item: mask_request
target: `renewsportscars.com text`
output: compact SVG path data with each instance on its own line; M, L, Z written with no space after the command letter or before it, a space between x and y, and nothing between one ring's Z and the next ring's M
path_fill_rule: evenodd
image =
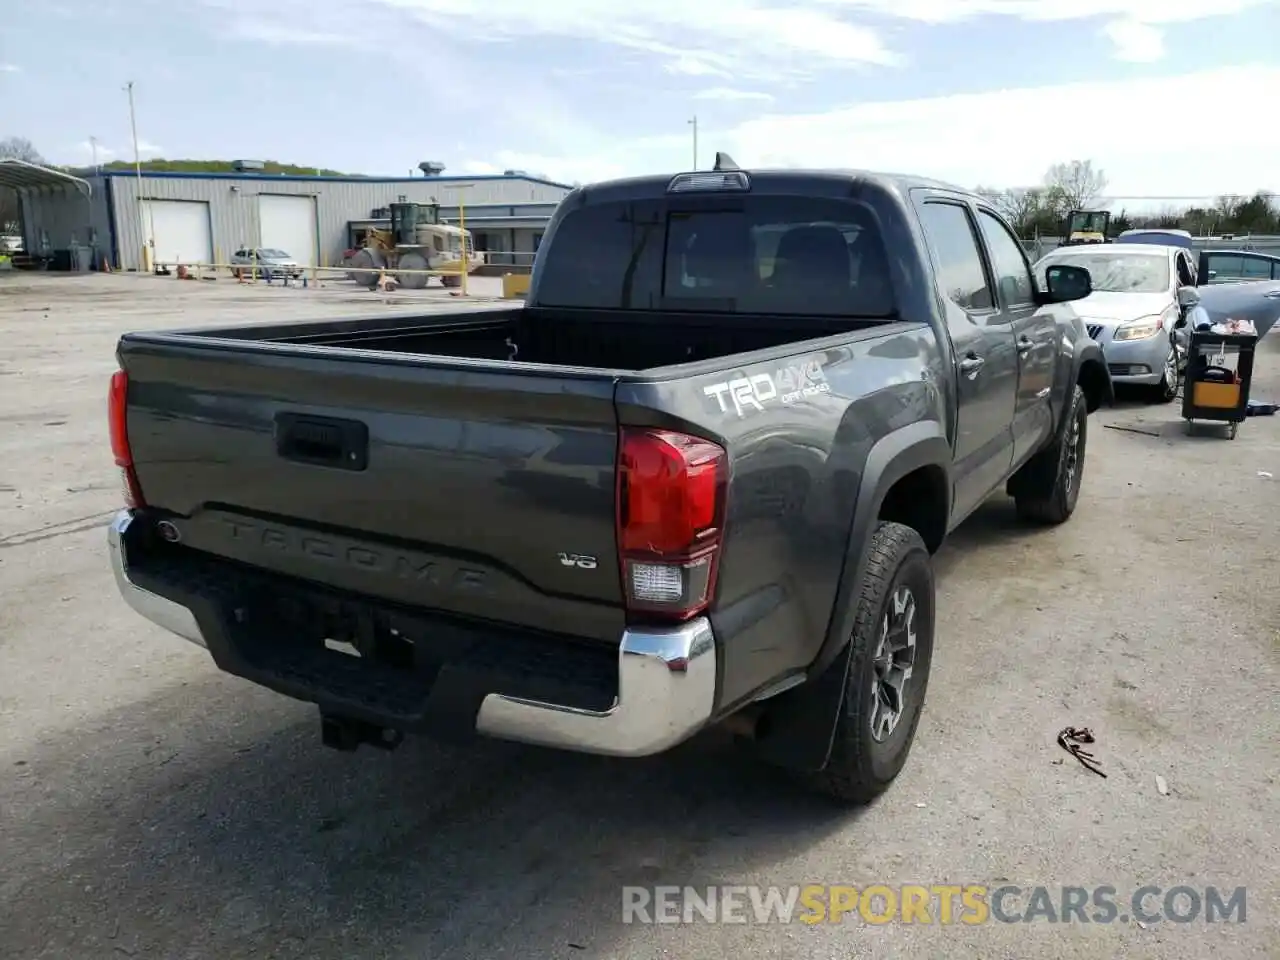
M1246 888L1142 885L1125 894L1110 886L926 885L871 885L865 886L812 884L788 887L732 886L693 887L689 886L624 887L622 891L623 923L831 924L836 923L974 925L992 923L1051 923L1142 924L1246 923Z

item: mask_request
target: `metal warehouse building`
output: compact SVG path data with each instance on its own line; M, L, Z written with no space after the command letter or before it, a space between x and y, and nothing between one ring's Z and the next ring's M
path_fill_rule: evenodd
M95 270L106 261L113 269L136 270L143 266L143 245L151 249L151 263L223 263L240 247L282 248L304 266L337 266L351 243L351 226L384 219L392 202L439 203L444 220L458 222L460 201L477 250L487 251L489 262L529 266L551 212L572 187L513 171L496 176L391 178L283 175L247 172L202 174L112 171L73 177L55 170L26 170L20 191L25 249L32 254L87 247Z

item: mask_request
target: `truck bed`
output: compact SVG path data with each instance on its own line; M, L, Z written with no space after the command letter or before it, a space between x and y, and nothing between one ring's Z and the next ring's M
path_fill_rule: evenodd
M666 367L662 380L709 376L725 368L802 351L801 342L857 327L847 321L656 316L626 323L600 313L546 313L518 310L124 335L117 354L127 385L127 430L142 497L154 515L170 518L183 550L389 603L591 642L616 644L626 617L617 563L615 497L620 427L658 427L669 420L664 410L616 406L617 385L628 373ZM740 354L722 364L712 358Z
M619 312L530 308L475 310L433 314L180 331L174 335L205 340L249 341L476 360L504 361L608 370L644 371L671 365L719 358L862 329L884 321L821 317L784 318L690 314Z

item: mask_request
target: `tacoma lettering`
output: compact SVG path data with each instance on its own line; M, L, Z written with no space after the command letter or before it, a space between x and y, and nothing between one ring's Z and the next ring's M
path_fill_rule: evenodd
M294 555L323 563L348 567L371 573L385 573L400 579L470 591L484 589L487 577L485 571L471 568L454 568L430 558L393 551L382 551L369 547L265 526L246 521L222 517L220 521L232 541L288 555Z

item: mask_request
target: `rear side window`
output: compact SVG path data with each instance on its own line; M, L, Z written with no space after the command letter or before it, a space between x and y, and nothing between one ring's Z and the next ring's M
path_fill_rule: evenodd
M1035 303L1035 289L1029 267L1023 250L1019 242L999 220L986 211L979 210L978 217L981 231L985 238L999 290L1005 307L1021 306Z
M922 219L924 230L934 254L938 281L941 292L962 308L973 312L993 309L993 299L969 216L964 207L953 203L929 202L922 207Z
M852 202L820 198L760 196L728 199L721 205L705 198L692 202L603 205L585 208L566 215L545 252L538 298L541 305L821 316L887 317L896 312L889 265L876 223L865 208Z

